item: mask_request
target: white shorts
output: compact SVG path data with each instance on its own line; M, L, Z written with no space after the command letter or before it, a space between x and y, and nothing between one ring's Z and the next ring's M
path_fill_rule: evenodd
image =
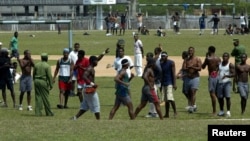
M84 98L82 104L81 102L80 110L86 110L84 111L91 110L91 112L96 113L100 112L100 108L99 97L96 91L94 94L84 94Z

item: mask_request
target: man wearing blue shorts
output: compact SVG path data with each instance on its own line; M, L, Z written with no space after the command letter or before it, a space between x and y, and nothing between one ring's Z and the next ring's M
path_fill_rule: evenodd
M241 100L241 112L242 116L244 114L247 103L247 101L249 93L249 84L248 80L250 73L250 64L249 66L246 62L247 58L247 53L246 55L245 53L241 55L241 63L236 66L236 77L238 88L240 94Z
M31 54L29 50L25 50L24 53L24 58L22 59L20 59L18 55L17 60L18 60L22 73L20 80L20 90L19 105L19 110L23 110L22 104L24 93L27 92L27 101L28 105L27 109L28 111L32 111L31 100L32 81L31 70L32 72L32 67L34 67L34 63L32 57L31 59Z
M216 48L213 46L209 46L208 49L208 53L207 51L206 57L202 65L202 69L205 69L207 65L208 69L208 75L209 73L208 82L208 89L210 94L212 105L212 110L213 108L212 114L215 115L216 115L216 103L217 99L216 92L218 81L218 73L219 65L221 61L221 60L217 55L216 57L215 52Z
M188 108L189 113L193 113L197 108L195 104L196 102L196 92L198 89L200 81L200 77L199 72L201 69L202 63L200 59L194 55L195 50L194 47L189 47L188 52L189 56L188 59L184 60L183 66L183 70L186 71L187 75L186 80L185 90L187 91L189 99L190 99L190 105L189 110Z

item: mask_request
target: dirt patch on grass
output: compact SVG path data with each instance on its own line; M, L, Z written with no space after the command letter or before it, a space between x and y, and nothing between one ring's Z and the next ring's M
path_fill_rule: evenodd
M115 76L116 72L114 69L115 68L106 68L107 66L107 64L113 64L115 57L116 56L104 56L102 60L97 64L99 65L95 68L96 72L96 76L104 76L111 77ZM174 61L175 61L177 74L178 70L179 71L182 65L182 60L181 56L169 56L168 58ZM49 60L58 60L58 59L63 56L57 55L50 55L49 58ZM201 76L207 76L207 69L203 69L205 70L201 70L200 73ZM36 60L39 60L40 58L40 56L38 55L32 55L32 58ZM52 67L52 75L54 71L56 66L54 65L50 67ZM143 64L146 64L145 57L143 60ZM200 57L203 62L204 58L205 57ZM132 56L130 56L133 61L134 57ZM233 62L233 58L229 58L232 59L229 61ZM133 68L132 72L135 73L134 69ZM250 65L250 60L248 62ZM88 56L87 56L85 57L90 57Z

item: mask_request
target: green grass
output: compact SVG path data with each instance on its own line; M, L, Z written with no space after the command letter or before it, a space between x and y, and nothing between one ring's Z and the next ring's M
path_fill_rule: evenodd
M70 109L62 110L57 109L59 91L56 83L51 91L50 98L53 112L55 113L55 117L35 117L33 112L25 111L19 111L13 108L11 98L7 90L7 95L9 107L0 109L0 140L6 141L35 140L41 141L54 140L67 141L84 140L88 141L92 140L113 141L119 140L123 141L128 140L144 141L147 140L164 141L168 140L173 141L202 141L207 140L207 126L210 124L250 124L250 120L242 120L250 117L249 106L248 102L245 115L241 116L240 111L240 98L238 94L232 93L231 119L240 119L238 120L219 120L227 118L221 117L214 117L210 115L212 111L210 97L207 88L207 77L201 77L201 83L197 95L197 101L198 111L193 114L188 114L184 108L187 103L185 98L181 91L181 81L178 79L178 88L174 93L178 114L178 118L173 118L173 113L171 108L170 118L161 121L157 118L144 118L148 111L148 105L142 110L134 121L129 120L126 107L122 106L118 111L112 121L108 120L109 113L114 103L114 84L113 77L97 77L95 82L99 85L98 90L101 106L101 121L96 121L94 115L90 112L86 113L76 121L68 120L79 111L79 101L77 97L70 97L69 104ZM204 56L208 46L213 45L217 47L217 54L221 56L224 51L230 52L233 47L232 42L232 38L239 38L241 43L245 45L248 51L247 45L250 45L249 35L242 36L238 35L232 36L227 36L221 35L225 32L221 30L220 35L210 35L208 30L205 36L197 36L198 30L182 30L182 35L174 35L171 30L167 31L167 37L158 37L153 35L155 30L151 30L151 35L147 36L140 36L144 44L145 52L153 51L154 47L161 43L170 56L175 55L179 56L183 50L187 50L188 46L195 46L197 56ZM52 55L61 55L63 48L67 46L67 34L65 31L61 36L54 32L27 32L19 31L20 35L20 52L26 49L30 49L33 54L39 54L42 52L47 52ZM119 36L105 37L105 31L87 31L92 35L88 36L83 36L81 31L74 31L74 37L73 41L81 43L81 48L85 50L87 55L98 54L102 52L106 47L110 47L110 54L114 55L116 40L123 37L126 41L126 54L133 55L133 44L132 31L128 31L125 36ZM139 104L143 82L141 78L135 78L131 83L132 98L134 109ZM0 39L4 46L8 43L12 33L6 33L0 32ZM19 84L15 84L16 99L18 102L19 90ZM26 94L23 103L25 109L27 107ZM32 104L34 109L34 91L32 91ZM28 34L35 34L36 38L30 38ZM55 61L50 61L51 66L55 64ZM164 115L165 108L161 107Z
M249 36L236 35L232 36L223 36L224 30L225 29L221 29L219 35L211 35L210 32L212 30L206 30L204 36L198 36L198 30L181 30L181 35L174 34L172 30L167 30L167 37L160 37L153 35L156 33L156 29L150 29L150 35L141 35L140 38L144 44L144 48L145 52L152 52L154 48L160 44L162 44L164 50L168 52L170 56L180 56L183 50L187 50L188 47L191 46L195 47L196 51L196 55L200 56L204 56L207 51L208 46L212 45L217 48L217 54L221 56L225 52L231 52L233 47L232 38L240 38L240 43L246 46L249 44ZM22 54L25 49L31 50L31 53L40 55L43 52L47 52L51 55L61 55L63 48L68 47L68 34L66 30L63 34L59 35L55 32L42 32L38 31L30 32L25 32L19 31L19 43L20 53ZM110 50L110 56L115 54L116 43L118 39L123 38L126 42L125 48L125 53L129 55L133 54L133 42L132 32L137 30L128 30L125 36L105 36L105 31L86 31L91 35L87 36L82 35L84 31L73 31L73 43L78 42L80 43L81 49L85 50L87 55L95 55L99 54L108 47ZM10 38L11 38L13 33L0 33L0 39L4 47L8 46ZM35 38L29 37L30 34L35 34L36 36ZM248 48L246 48L246 49L248 53Z

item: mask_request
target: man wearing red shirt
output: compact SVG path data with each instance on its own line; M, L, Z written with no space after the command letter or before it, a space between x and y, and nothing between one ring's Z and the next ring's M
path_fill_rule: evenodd
M78 53L78 61L77 59L76 63L74 67L74 70L77 70L77 95L79 98L80 102L82 102L83 98L82 92L83 86L85 83L83 78L82 77L86 68L89 66L89 59L85 57L85 51L83 50L79 50Z
M82 94L84 86L86 82L84 81L83 76L84 72L89 65L89 60L86 56L85 58L85 51L83 50L79 50L78 53L78 61L77 59L76 63L74 67L74 70L77 70L77 95L79 98L80 102L84 101L83 100L83 94ZM103 57L103 56L109 52L109 48L107 48L102 54L98 56L98 61L100 61Z

